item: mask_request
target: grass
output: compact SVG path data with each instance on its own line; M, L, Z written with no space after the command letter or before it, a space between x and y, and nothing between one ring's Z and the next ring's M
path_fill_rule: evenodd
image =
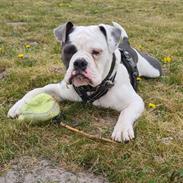
M182 0L169 0L149 1L145 0L133 1L129 0L123 1L113 0L109 0L105 2L101 0L86 1L78 0L72 1L60 0L36 0L38 1L20 0L0 0L0 68L6 69L6 77L0 80L0 171L4 171L8 165L11 159L26 155L47 158L64 166L68 169L75 171L86 169L96 174L105 175L110 182L147 182L151 183L162 182L183 182L183 79L182 75L183 65L182 61L183 57L183 38L182 34L183 24L183 4ZM150 102L157 104L157 108L153 110L147 108L143 115L138 121L136 128L137 138L128 144L122 144L116 145L93 141L75 134L57 126L50 122L33 124L21 122L15 120L7 119L6 115L9 108L28 91L34 88L43 86L49 83L55 83L59 81L63 78L64 72L63 66L60 62L60 58L59 54L60 50L59 45L55 40L52 31L58 25L69 20L81 25L90 24L109 23L113 21L121 23L127 31L132 45L137 48L152 54L161 60L166 56L172 56L172 63L162 63L165 75L159 79L151 80L143 80L139 82L139 92L145 101L146 107ZM103 109L90 106L84 106L78 103L64 102L61 105L62 110L66 113L68 120L71 123L73 119L79 121L78 128L93 134L100 134L109 138L118 115L118 113L109 109ZM23 53L27 58L22 59L16 58L19 53ZM28 44L32 46L29 49L24 47Z

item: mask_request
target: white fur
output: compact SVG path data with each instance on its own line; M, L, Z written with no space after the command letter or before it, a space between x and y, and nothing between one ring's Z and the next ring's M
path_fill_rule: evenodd
M146 60L146 59L139 54L137 50L134 49L136 52L138 56L138 60L137 67L139 72L139 76L145 76L149 78L155 78L160 76L160 71L155 68L147 61Z
M69 68L68 71L71 71L73 68L73 63L76 59L80 58L84 58L88 61L89 67L88 67L92 73L93 77L94 86L98 85L107 74L110 68L110 67L112 60L112 55L109 51L109 49L105 39L100 30L98 26L78 26L76 30L70 35L70 40L75 46L76 44L79 51L74 55L73 56L71 60L72 63L69 64ZM91 53L94 48L101 49L102 51L101 55L100 55L96 58L95 59L91 57ZM116 48L111 46L112 52L114 52Z
M92 26L86 27L83 26L79 27L71 34L70 39L76 45L79 50L72 58L64 79L61 83L55 84L50 84L42 88L38 88L31 91L26 94L22 99L15 103L13 107L8 111L8 117L14 118L20 115L20 110L23 104L27 102L33 97L40 93L45 92L50 94L54 96L58 101L62 100L81 101L81 99L75 91L72 85L68 85L68 80L73 69L73 63L76 59L81 57L86 59L89 65L89 68L93 74L92 79L94 81L94 85L98 85L105 77L109 71L111 65L112 57L112 53L111 53L104 37L98 28L98 26ZM118 49L114 50L117 59L115 69L117 73L115 81L115 85L102 97L94 102L93 104L97 106L105 107L114 109L121 112L120 113L118 120L114 128L111 138L116 141L128 141L134 138L133 125L136 119L140 116L144 109L144 104L142 99L135 91L132 86L130 82L129 76L127 71L123 64L120 64L121 57ZM141 75L147 75L150 77L154 77L158 76L157 72L151 67L147 63L138 53L139 59L138 68ZM103 50L102 54L97 58L93 58L91 55L91 50L94 48L98 48ZM110 49L114 48L114 44L109 41ZM118 23L113 23L115 27L122 28ZM127 36L126 32L122 30L123 36ZM108 39L112 39L110 36ZM108 32L108 37L110 35Z
M70 78L73 71L74 71L74 67L73 65L74 61L81 58L86 60L88 64L88 68L87 69L89 73L90 71L90 78L93 82L93 86L96 86L101 83L102 79L102 75L101 74L96 68L96 66L94 60L89 53L83 50L84 51L79 51L75 54L73 56L70 61L69 68L68 68L66 73L65 76L64 80L68 83L69 83L69 78Z

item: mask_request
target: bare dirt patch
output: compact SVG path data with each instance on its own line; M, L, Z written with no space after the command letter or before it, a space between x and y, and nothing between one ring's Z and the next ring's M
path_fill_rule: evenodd
M0 177L0 183L38 183L36 182L43 183L52 183L103 183L109 182L106 179L100 176L96 176L90 173L86 172L72 172L68 171L61 167L56 165L45 159L39 160L35 158L27 157L22 157L22 158L15 160L11 161L10 164L10 169Z

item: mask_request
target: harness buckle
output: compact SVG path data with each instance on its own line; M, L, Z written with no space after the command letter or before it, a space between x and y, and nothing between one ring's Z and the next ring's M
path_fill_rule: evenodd
M112 88L114 86L114 82L110 80L108 80L104 83L105 87L110 88Z

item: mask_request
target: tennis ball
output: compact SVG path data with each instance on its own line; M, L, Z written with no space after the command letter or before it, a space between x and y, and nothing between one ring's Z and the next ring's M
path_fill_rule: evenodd
M51 95L45 93L41 93L32 98L29 102L25 103L20 110L20 116L17 118L20 120L37 121L46 121L50 119L51 119L56 116L60 113L60 109L59 105Z

